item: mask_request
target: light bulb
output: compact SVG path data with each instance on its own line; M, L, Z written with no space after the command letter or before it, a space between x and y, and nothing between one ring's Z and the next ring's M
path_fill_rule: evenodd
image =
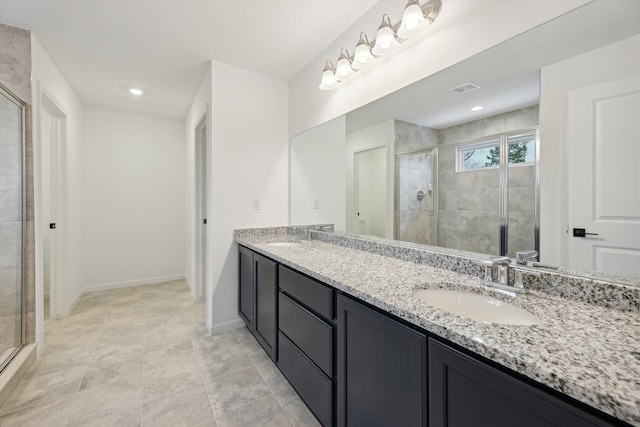
M336 88L339 86L339 82L336 78L335 73L335 69L332 64L330 60L327 60L324 68L322 73L321 82L318 89L325 90L331 90Z
M364 64L369 60L370 56L371 56L367 46L359 46L355 53L356 59L360 64Z
M422 17L422 11L418 5L410 5L405 11L403 18L403 25L409 30L414 30L417 28L420 21Z
M135 88L130 88L129 91L132 94L136 96L139 96L143 94L143 91L139 89Z
M377 39L381 49L388 49L391 45L391 44L394 39L394 37L392 29L388 27L384 27L379 31Z
M343 59L343 60L338 61L337 68L337 74L341 77L346 77L349 73L350 65L347 60Z
M425 30L428 25L428 22L422 9L417 0L410 0L404 11L401 24L398 30L398 36L405 39L413 37ZM429 10L433 10L432 6Z
M384 15L381 23L378 29L374 46L373 45L372 53L379 56L389 53L396 49L399 45L388 15Z
M334 73L329 70L323 72L322 79L322 84L327 86L331 86L332 85L336 82Z

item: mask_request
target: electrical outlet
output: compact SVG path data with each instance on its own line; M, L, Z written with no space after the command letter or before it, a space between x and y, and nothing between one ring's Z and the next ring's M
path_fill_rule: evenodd
M313 209L319 209L320 199L318 198L314 198L313 201Z
M259 210L261 209L261 205L260 200L259 198L254 198L253 201L253 210Z

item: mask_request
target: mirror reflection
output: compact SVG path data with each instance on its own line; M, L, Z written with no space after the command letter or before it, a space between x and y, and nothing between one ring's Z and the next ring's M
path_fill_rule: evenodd
M628 151L634 130L633 120L624 119L634 112L640 113L640 101L634 89L636 83L625 80L603 95L598 92L564 106L576 90L572 87L574 75L586 69L579 64L555 65L584 53L626 66L594 71L582 85L588 88L634 73L635 68L627 66L628 49L616 58L616 48L609 47L601 55L597 50L628 38L629 47L638 44L640 25L625 16L625 9L609 10L604 17L597 10L586 7L537 28L291 139L291 225L332 221L337 231L487 254L515 256L516 251L538 250L544 263L640 278L640 244L622 250L597 238L567 241L572 226L600 227L605 221L633 223L640 215L640 199L628 200L629 180L621 178L615 170L621 168L637 176L631 160L616 155L618 167L614 167L610 157L598 144L616 145L619 152ZM598 96L616 95L612 92L630 95L623 101L604 104L598 112L588 112ZM573 182L572 175L585 164L593 165L590 178ZM603 160L588 157L576 165L573 154L565 159L563 152L598 153ZM602 217L573 221L574 215L591 210ZM548 223L551 244L541 245L541 228ZM547 134L558 140L543 140L542 110L546 108ZM579 133L572 129L589 130L587 134L561 141L564 132ZM586 118L603 113L600 123L585 124ZM606 29L614 18L619 26L617 34ZM549 202L541 209L541 191L547 191ZM571 197L585 200L593 206L573 204ZM344 174L344 185L327 183ZM640 230L633 227L626 230L640 240ZM539 188L543 173L549 181L546 188ZM579 30L587 25L592 30L587 37ZM541 107L541 93L546 89L548 97ZM541 168L541 150L546 150L546 157ZM590 245L585 249L572 249L578 245ZM582 116L573 117L573 112L584 111ZM541 70L548 70L545 79L541 77Z

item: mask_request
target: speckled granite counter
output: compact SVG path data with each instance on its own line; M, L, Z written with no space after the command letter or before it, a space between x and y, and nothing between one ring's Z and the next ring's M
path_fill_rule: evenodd
M515 326L481 323L459 317L428 305L412 295L415 289L429 286L446 287L453 285L469 286L476 293L489 292L480 279L453 271L315 240L308 240L285 227L236 232L235 240L241 244L403 319L478 354L635 426L640 426L640 313L636 310L617 310L535 291L514 298L500 294L493 295L519 306L538 316L543 322L533 326ZM295 241L301 244L288 247L268 245L270 242Z

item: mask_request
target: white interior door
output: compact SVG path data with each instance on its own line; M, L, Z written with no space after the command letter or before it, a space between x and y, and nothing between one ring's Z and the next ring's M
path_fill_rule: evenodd
M640 166L640 76L605 83L569 92L568 107L567 161L568 205L568 263L570 267L619 275L640 277ZM574 237L574 229L584 229L588 234L584 237Z
M358 233L382 237L386 236L387 190L387 173L386 169L387 153L387 147L380 147L354 153L355 165L355 187L354 191L356 202L358 225Z

